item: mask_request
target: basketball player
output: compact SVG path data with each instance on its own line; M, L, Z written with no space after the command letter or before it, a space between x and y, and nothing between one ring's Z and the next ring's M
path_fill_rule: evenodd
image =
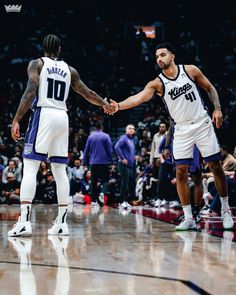
M28 83L12 123L12 137L16 142L20 137L20 127L19 123L32 104L34 106L34 110L31 116L25 139L23 154L24 162L23 179L21 185L20 197L21 203L21 213L18 222L14 225L13 229L8 232L8 236L26 236L31 235L32 231L30 220L31 206L35 194L36 186L36 175L41 161L50 160L53 174L57 185L58 207L58 215L51 229L48 230L48 234L57 235L69 235L68 226L66 222L69 191L69 183L66 171L66 165L68 161L68 119L66 103L70 86L87 100L93 104L104 107L107 111L111 110L109 104L93 91L86 87L76 70L68 65L59 58L61 47L60 39L54 35L47 35L43 41L44 57L31 61L28 66Z
M232 229L234 224L228 202L228 193L225 175L220 163L220 150L211 120L203 104L197 88L197 84L206 91L210 100L214 106L214 111L212 116L212 120L218 129L222 126L223 120L220 103L217 91L207 78L203 74L198 67L191 65L175 65L175 50L170 43L161 43L156 50L156 61L162 72L155 80L149 82L142 91L134 95L119 103L112 101L113 113L119 110L123 110L135 107L151 99L156 92L162 98L172 118L175 122L175 126L173 146L173 154L176 165L177 190L181 201L185 217L181 223L176 228L176 230L188 230L196 228L196 224L193 218L190 202L190 195L187 181L188 177L188 167L192 160L194 143L196 144L204 160L208 163L210 168L214 175L215 184L221 198L221 211L224 229Z

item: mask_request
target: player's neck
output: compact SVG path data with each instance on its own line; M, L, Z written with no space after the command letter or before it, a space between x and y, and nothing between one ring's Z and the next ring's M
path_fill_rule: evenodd
M178 67L177 65L173 63L173 65L172 63L168 69L164 69L163 72L163 74L167 77L171 79L175 79L177 77L178 73Z
M56 59L54 60L58 59L58 56L53 54L47 54L46 52L45 56L52 59Z

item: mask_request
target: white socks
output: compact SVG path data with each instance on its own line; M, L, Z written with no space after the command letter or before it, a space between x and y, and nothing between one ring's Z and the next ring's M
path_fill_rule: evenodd
M67 213L68 209L67 211L67 206L59 206L58 208L58 212L57 223L61 224L62 223L66 223Z
M221 210L224 211L229 210L230 209L228 201L228 198L229 200L228 196L226 197L220 197L221 203Z
M30 221L31 211L31 209L32 205L30 204L21 204L21 220L20 218L21 222L23 222Z
M192 210L191 209L191 205L189 204L190 205L183 206L184 215L186 219L193 219Z

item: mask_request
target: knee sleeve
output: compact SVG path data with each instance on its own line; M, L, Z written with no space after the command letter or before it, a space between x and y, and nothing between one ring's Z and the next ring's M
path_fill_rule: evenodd
M57 192L58 204L61 205L63 204L64 205L68 204L69 190L69 180L66 171L66 165L64 164L55 163L51 163L52 172L56 182Z
M36 176L39 168L40 162L41 161L32 160L28 159L24 159L23 161L24 165L23 172L23 176L21 184L20 193L20 199L21 203L23 201L32 202L33 199L35 195L36 187Z

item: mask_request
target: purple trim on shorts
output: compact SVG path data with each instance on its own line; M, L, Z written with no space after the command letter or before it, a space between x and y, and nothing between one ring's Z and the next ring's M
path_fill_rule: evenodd
M203 157L204 161L207 162L216 161L221 159L221 152L219 152L215 154L207 157Z
M174 159L176 167L178 165L191 165L193 160L193 158L190 158L186 159L177 159L179 160Z
M30 120L26 134L25 139L24 148L22 153L22 157L24 158L37 160L41 161L45 161L47 158L47 154L37 153L35 150L35 144L38 130L39 122L40 118L41 108L35 108L32 115L31 114Z
M52 162L54 163L67 164L69 163L69 159L67 157L53 156L49 158L49 160L52 164Z

